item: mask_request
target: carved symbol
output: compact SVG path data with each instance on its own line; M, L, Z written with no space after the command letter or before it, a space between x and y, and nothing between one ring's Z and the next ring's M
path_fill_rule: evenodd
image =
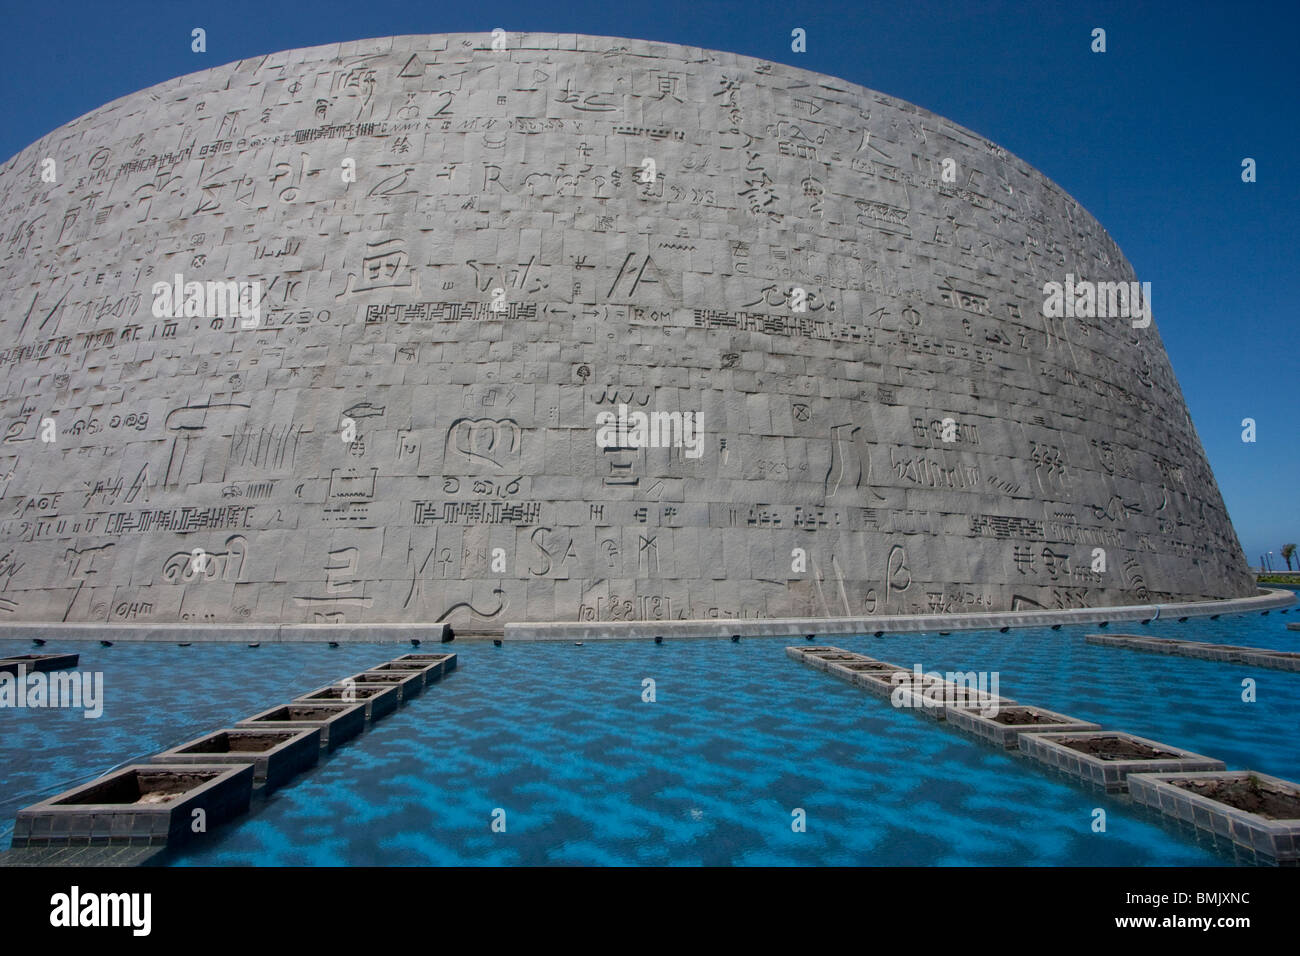
M659 572L659 563L657 547L657 534L647 537L638 534L638 570L640 570L641 556L645 555L646 570L652 572Z
M1030 598L1017 594L1012 596L1011 611L1019 611L1027 608L1034 609L1046 609L1044 605Z
M498 607L490 611L482 611L475 608L470 601L457 602L449 606L440 616L435 619L435 623L443 622L455 611L463 607L469 610L471 614L486 619L492 619L503 612L508 603L506 592L500 588L494 588L492 593L498 596Z
M872 495L879 500L886 500L870 485L870 455L857 438L861 428L850 424L831 426L831 461L824 479L824 491L827 498L836 494L843 484L854 489L867 485Z
M614 281L605 297L612 298L622 282L624 296L631 296L636 292L641 283L661 285L668 290L667 280L662 279L660 271L648 253L640 257L635 253L628 253L619 269Z
M168 430L179 431L196 431L204 429L209 423L207 419L207 413L228 409L250 409L250 404L228 402L230 403L206 403L198 405L189 405L176 408L169 412L165 420L165 426Z
M371 198L399 195L396 191L407 183L407 179L414 171L414 167L408 167L397 173L382 180L373 187L367 195ZM407 190L403 194L414 194L416 190Z
M328 497L332 499L350 499L367 502L372 501L374 496L377 468L372 466L368 475L359 473L354 469L343 470L336 468L331 469Z
M355 404L342 412L343 416L355 419L367 417L375 417L382 416L385 411L385 406L377 406L367 401L363 401Z
M445 455L453 451L462 456L466 461L504 469L508 463L517 464L521 453L522 431L517 422L512 419L478 419L460 418L453 422L449 428L446 441Z
M358 569L360 552L356 547L347 547L329 552L328 561L324 567L326 574L326 591L334 593L350 589L358 583L355 576Z
M823 617L834 617L832 609L827 602L823 587L825 576L814 558L812 562L814 574L813 580L821 606ZM832 554L831 563L843 608L843 616L851 616L852 612L850 606L844 582L843 575L836 556Z
M360 280L354 273L349 273L345 290L335 298L341 298L356 293L385 288L404 288L413 287L418 294L418 285L415 281L414 273L408 269L408 256L403 246L404 240L399 237L366 244L367 252L363 257Z
M416 54L412 54L411 56L398 74L399 77L408 78L416 78L423 77L426 67Z
M796 403L792 403L792 413L795 421L802 422L808 421L810 417L810 410L808 404Z
M1052 581L1058 580L1062 574L1067 576L1071 573L1069 555L1055 552L1049 547L1044 547L1040 553Z
M595 404L608 404L615 405L620 404L646 406L649 401L649 393L643 398L638 398L637 390L629 389L625 395L619 390L604 389L599 397L595 400Z
M82 577L97 573L93 566L94 559L115 546L112 542L103 545L90 547L81 549L69 548L64 552L64 559L69 562L69 578ZM86 565L82 570L82 562L84 558ZM18 565L15 570L20 569L23 565Z
M905 548L901 545L894 545L887 556L885 585L887 601L892 590L906 591L912 583L911 571L907 568ZM905 576L905 582L900 583L899 576Z
M292 423L282 425L260 426L256 428L242 428L231 436L228 462L231 467L242 466L275 469L290 469L294 466L298 444L304 430L302 426Z
M206 551L200 567L196 567L192 551L181 551L173 554L165 561L162 571L163 578L169 583L189 582L197 578L210 579L219 578L224 581L239 582L247 551L247 539L240 535L234 535L225 540L227 551L218 553Z

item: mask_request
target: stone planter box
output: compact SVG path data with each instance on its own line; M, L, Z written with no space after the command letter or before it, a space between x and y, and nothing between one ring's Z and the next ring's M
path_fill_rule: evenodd
M1107 635L1089 634L1085 639L1090 644L1123 648L1212 661L1244 664L1288 671L1300 671L1300 653L1265 648L1157 638L1147 636L1123 634Z
M888 699L897 685L891 680L891 675L896 672L911 674L909 669L892 665L888 668L877 670L860 670L853 672L851 680L854 684L875 695Z
M403 654L396 658L394 662L412 661L423 662L438 665L437 675L439 679L457 668L457 655L453 653L440 654L418 653Z
M832 668L847 671L851 673L878 670L888 670L905 669L900 665L869 658L862 658L857 660L844 662L835 662L827 666Z
M945 717L953 726L996 745L1009 749L1017 749L1019 735L1029 733L1093 731L1101 730L1100 725L1084 721L1035 706L1017 704L999 708L999 713L994 717L982 716L980 707L949 707ZM1026 722L1019 723L1010 722L1027 718Z
M361 733L365 725L365 708L363 703L319 702L308 704L303 701L276 706L237 723L236 728L272 729L285 728L318 728L321 733L321 746L332 750Z
M838 650L830 653L818 654L810 654L805 657L811 662L820 661L820 662L829 663L840 661L846 661L869 660L866 656L851 652Z
M786 647L787 656L825 672L830 672L830 668L838 664L873 662L874 658L835 647L825 646L813 647L794 645Z
M295 698L293 702L313 703L324 702L363 703L365 710L366 720L372 722L382 718L395 710L400 700L400 691L397 685L381 683L355 683L350 687L341 683L329 685Z
M154 846L183 843L199 835L193 832L194 810L204 810L207 830L248 811L254 780L253 763L234 764L132 765L18 811L12 842L13 847L119 844Z
M79 654L30 654L0 658L0 673L18 674L20 667L25 668L26 672L74 670L79 662Z
M834 647L810 647L794 645L786 647L786 651L789 656L806 663L815 664L819 661L864 659L864 655Z
M868 672L896 669L896 665L865 658L860 658L850 661L843 661L821 662L812 665L825 672L850 680L858 672Z
M855 654L851 655L845 654L832 657L811 656L804 658L803 662L826 673L845 675L852 673L850 669L866 664L883 663L867 656Z
M1272 649L1227 645L1206 645L1205 650L1191 652L1187 655L1210 660L1231 662L1288 671L1300 671L1300 653Z
M804 647L793 645L785 648L788 655L827 673L850 682L873 694L893 701L896 689L903 688L899 700L909 705L900 709L916 710L933 720L944 721L952 698L985 707L995 705L1000 709L1015 705L1015 700L967 689L964 685L945 680L941 681L946 700L929 704L922 692L930 687L929 682L915 683L913 669L834 647ZM894 673L902 673L908 678L900 684L893 680Z
M890 675L896 672L910 673L900 666L881 661L861 661L848 664L835 665L835 669L826 671L857 686L880 696L887 696L892 687L889 681Z
M392 673L415 674L419 675L422 687L436 682L439 677L439 664L427 662L407 661L389 661L371 668L369 672L384 673Z
M1288 622L1286 626L1288 630L1296 631L1300 631L1300 622Z
M894 671L907 670L901 666L887 662L869 659L864 659L850 662L836 662L827 666L828 671L837 673L850 678L859 674L887 674Z
M1019 734L1018 749L1032 759L1103 787L1108 791L1119 792L1127 789L1126 776L1131 773L1170 773L1200 771L1222 771L1226 767L1222 761L1169 745L1117 731ZM1106 756L1081 751L1075 746L1091 744L1112 751Z
M418 672L386 671L364 671L349 677L359 686L365 684L394 686L398 688L399 699L404 701L409 700L419 695L424 685L424 679L422 674Z
M918 682L909 676L908 680L896 684L888 678L884 680L887 690L886 695L893 705L895 690L902 689L897 699L901 702L895 705L898 709L912 711L937 721L947 720L949 711L957 707L974 708L977 714L980 710L996 707L999 712L1017 704L1012 699L980 692L976 689L944 680L936 686L933 682L924 681ZM939 700L932 700L937 695Z
M895 668L876 670L859 670L854 672L847 679L855 686L881 697L888 698L892 692L893 686L890 680L890 675L895 672ZM897 668L896 671L903 671L903 668Z
M254 783L273 789L283 785L300 773L317 765L321 746L321 731L317 728L287 728L282 730L233 728L220 730L163 752L150 758L152 763L169 765L251 763L254 767Z
M1135 803L1149 807L1234 843L1272 863L1300 863L1300 807L1280 816L1241 809L1205 793L1190 789L1185 785L1201 782L1247 783L1253 778L1259 789L1277 795L1288 796L1300 806L1300 785L1271 776L1245 771L1162 774L1133 773L1128 776L1129 791Z

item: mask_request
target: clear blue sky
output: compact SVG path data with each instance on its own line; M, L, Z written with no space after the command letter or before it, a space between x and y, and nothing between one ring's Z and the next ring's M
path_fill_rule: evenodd
M549 0L455 3L409 0L158 2L131 0L32 3L0 0L0 54L5 65L0 110L0 157L7 158L48 131L112 99L173 77L257 54L344 40L410 33L534 31L622 36L696 45L770 59L844 78L921 105L976 131L1016 154L1057 182L1100 220L1153 290L1154 315L1249 562L1287 542L1299 542L1300 337L1297 333L1300 242L1300 2L1268 2L932 2L928 0L712 3L695 0ZM189 31L198 25L207 30L207 54L191 53ZM1244 156L1258 161L1258 182L1242 184L1239 165ZM807 30L807 53L792 53L789 33L797 26ZM1089 52L1091 29L1107 29L1107 53ZM1258 442L1241 442L1241 420L1257 421Z

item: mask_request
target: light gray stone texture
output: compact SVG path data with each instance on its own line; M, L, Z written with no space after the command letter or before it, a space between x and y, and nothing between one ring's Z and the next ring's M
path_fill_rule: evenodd
M642 41L550 34L469 35L395 37L276 53L185 76L117 100L55 130L0 167L0 620L109 624L376 624L425 621L481 630L515 622L617 622L1023 612L1245 597L1256 590L1156 330L1119 318L1045 319L1044 283L1137 279L1106 231L1059 187L991 142L919 107L830 77L726 53ZM154 283L260 282L259 325L211 314L156 318ZM599 446L598 413L690 412L703 427L698 458L680 433L664 447ZM1106 549L1106 571L1093 572L1093 548Z

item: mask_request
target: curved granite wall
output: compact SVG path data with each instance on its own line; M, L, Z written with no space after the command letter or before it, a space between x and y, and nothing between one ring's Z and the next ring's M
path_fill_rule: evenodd
M923 109L830 77L724 53L621 39L511 33L496 51L490 35L401 37L278 53L183 77L115 101L53 132L0 167L0 422L0 620L302 622L629 620L1057 608L1246 595L1255 588L1154 326L1126 318L1044 317L1045 283L1133 281L1132 269L1098 223L1054 184L992 143ZM189 283L235 282L229 304L190 295Z

